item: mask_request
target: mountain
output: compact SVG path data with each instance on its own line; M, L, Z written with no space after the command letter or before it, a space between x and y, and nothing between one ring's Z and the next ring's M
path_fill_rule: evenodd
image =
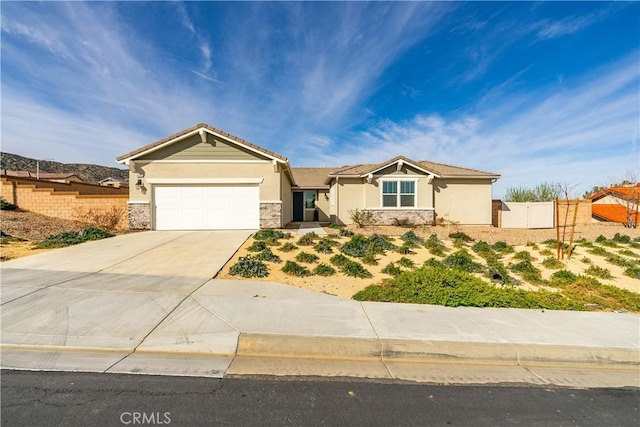
M106 178L110 177L124 182L128 177L128 170L91 164L68 164L46 160L40 160L40 172L58 173L69 172L73 172L84 181L90 183L97 183ZM25 171L30 171L36 174L37 163L36 159L29 158L9 153L0 152L2 169Z

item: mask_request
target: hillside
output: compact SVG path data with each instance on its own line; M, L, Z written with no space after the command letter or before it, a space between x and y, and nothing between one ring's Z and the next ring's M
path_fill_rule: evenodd
M122 181L125 181L128 177L128 170L91 164L78 164L72 163L68 164L46 160L40 160L40 172L56 173L73 172L87 183L97 183L102 180L109 177ZM0 154L3 169L26 171L36 172L36 160L18 155L2 152Z

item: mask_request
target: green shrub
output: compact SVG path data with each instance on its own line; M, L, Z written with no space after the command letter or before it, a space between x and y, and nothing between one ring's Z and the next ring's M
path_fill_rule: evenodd
M262 261L264 261L276 263L280 263L282 262L281 258L273 253L270 248L265 248L264 250L258 253L253 257L256 259Z
M334 265L338 267L340 267L344 265L350 261L350 259L345 256L341 254L336 254L330 258L330 262Z
M605 236L601 235L599 235L595 240L595 242L600 243L604 242L608 239Z
M465 233L460 231L448 234L450 235L447 236L451 239L456 240L461 240L465 242L472 242L475 240Z
M396 276L402 273L402 270L392 262L391 262L381 269L382 274L387 274L392 276Z
M15 210L17 209L17 205L10 203L7 201L6 201L4 197L0 197L0 210Z
M397 247L392 243L390 238L387 236L378 234L374 234L368 238L368 240L371 246L371 250L375 253L381 254L388 250L392 250Z
M602 279L609 279L613 278L609 269L603 268L596 266L591 265L591 266L584 271L585 274L591 276L596 277Z
M607 240L599 243L602 244L600 245L607 247L615 248L619 247L618 243L612 240Z
M527 281L535 284L544 283L544 281L542 278L540 270L530 262L532 261L524 260L514 264L510 265L509 268L512 271L518 273Z
M553 256L553 252L552 251L548 249L545 249L540 251L540 255L545 256Z
M624 249L619 251L619 254L627 256L634 258L636 258L640 257L638 254L632 251L627 249Z
M327 264L323 263L321 263L317 265L313 271L313 274L321 276L330 276L336 274L336 270L331 266Z
M527 261L531 261L529 262L536 260L528 251L518 251L513 257L514 260Z
M114 236L111 234L98 228L92 227L88 227L81 232L73 231L69 231L49 236L38 243L35 247L39 249L64 247L78 244L93 240L99 240Z
M376 223L373 213L369 211L358 209L353 210L349 210L348 213L352 221L358 228L363 228Z
M342 228L339 233L340 236L343 237L350 237L354 236L354 233L348 229L346 228Z
M413 252L412 250L413 244L409 242L405 242L404 244L396 248L396 252L405 255L411 254L415 254L414 250Z
M510 275L507 268L501 263L497 262L493 262L487 265L486 276L493 281L497 281L504 285L508 285L513 286L518 285L521 283Z
M298 249L298 246L290 242L288 242L286 243L280 247L278 249L283 252L290 252L294 250Z
M497 287L463 271L449 269L435 265L403 273L387 281L382 285L376 285L370 286L355 294L353 298L359 300L430 304L450 306L502 307L529 308L566 309L584 310L584 305L579 302L555 293L544 291L532 292L509 287Z
M353 257L361 257L370 252L372 252L372 245L369 239L362 235L358 234L353 236L350 240L342 245L341 251L346 254Z
M542 264L545 268L552 269L559 269L564 267L564 263L560 261L554 257L547 257L549 258L545 258L542 262Z
M328 226L328 228L335 229L341 229L345 227L346 226L336 223L330 223Z
M261 261L248 256L249 257L241 257L236 264L235 264L230 268L229 273L230 275L234 276L238 275L244 278L263 277L268 276L269 272L267 266Z
M300 265L295 262L291 261L287 261L284 267L280 270L287 274L299 277L306 277L312 275L311 271L306 267Z
M461 249L465 247L465 241L462 239L455 239L453 242L453 244L454 248Z
M441 256L445 255L446 248L442 242L438 238L436 234L431 234L429 238L425 240L424 246L427 248L432 255Z
M378 265L378 260L375 255L376 254L370 253L368 253L363 256L361 260L363 264L370 265Z
M443 259L443 264L448 267L462 271L469 272L480 272L484 270L484 266L474 261L470 254L465 250L459 250Z
M543 244L549 248L556 248L557 246L557 240L555 239L548 239L542 242L542 244Z
M371 278L372 274L359 263L354 261L348 261L347 263L340 267L342 272L346 275L351 277L362 278Z
M625 275L636 279L640 279L640 267L628 267L624 272Z
M332 245L331 245L327 242L328 238L327 240L323 239L324 240L320 240L314 247L314 250L319 253L328 254L333 253Z
M429 248L428 250L430 254L442 257L445 256L445 247L443 246L435 246L437 247Z
M549 284L556 286L562 286L567 285L573 283L578 279L577 275L567 270L560 270L553 273L550 279Z
M583 257L580 261L586 264L590 264L592 263L591 259L587 257Z
M402 267L413 269L414 267L415 269L415 262L410 259L405 257L401 257L396 263Z
M248 251L255 252L259 252L264 250L267 249L267 245L265 241L254 241L247 249Z
M271 238L263 240L266 245L269 246L276 247L281 245L282 243L276 238Z
M297 243L301 246L312 246L316 243L314 242L319 238L318 236L315 232L309 232L300 237Z
M639 243L635 241L634 241L630 243L630 247L636 249L640 249L640 243Z
M493 254L494 252L493 248L487 243L486 242L481 240L473 245L472 245L471 249L482 257L485 258L490 255L488 254Z
M492 245L492 248L496 251L501 253L506 254L514 252L514 250L513 246L507 244L506 242L502 241L498 241Z
M284 232L279 231L272 229L262 229L257 232L253 235L254 240L265 240L278 239L285 238L286 236Z
M298 253L295 258L297 262L310 263L314 263L318 261L319 259L320 258L316 255L311 253L303 252Z
M423 238L419 236L412 230L406 232L400 236L400 239L406 242L411 242L417 245L424 245L425 242Z

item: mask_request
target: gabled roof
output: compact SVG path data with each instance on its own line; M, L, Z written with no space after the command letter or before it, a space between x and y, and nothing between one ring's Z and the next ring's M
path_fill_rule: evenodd
M500 174L484 171L440 163L423 160L417 162L402 156L398 156L384 162L375 164L361 164L353 166L347 166L337 170L328 176L326 182L330 181L332 178L341 177L363 177L371 173L373 173L397 163L402 162L411 166L416 169L440 178L452 178L456 177L469 178L499 178Z
M617 204L592 204L592 216L602 220L621 223L625 223L629 222L629 213L625 206ZM634 211L631 215L634 217L634 223L638 224L639 213Z
M55 173L39 172L39 174L33 172L27 171L22 171L6 170L2 169L2 174L7 176L27 178L35 178L39 175L39 179L64 179L69 178L74 176L81 179L77 174L73 172L59 173Z
M291 170L297 187L302 188L326 188L330 187L324 183L328 175L339 169L335 167L292 167Z
M133 160L148 153L172 144L197 133L202 129L212 134L223 138L231 142L275 160L285 163L288 162L287 158L281 155L261 147L243 139L216 128L204 123L201 123L196 125L137 149L116 158L116 161L123 163L129 160Z
M635 199L640 197L640 183L635 185L627 186L612 186L608 188L602 190L588 197L588 199L594 201L606 196L610 194L617 197L628 199L633 198Z

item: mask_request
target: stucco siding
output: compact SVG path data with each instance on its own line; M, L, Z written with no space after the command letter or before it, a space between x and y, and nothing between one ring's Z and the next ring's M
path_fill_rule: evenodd
M491 180L449 179L433 179L436 218L443 218L463 224L472 225L492 225L492 185Z
M163 148L159 149L139 158L138 160L170 160L174 161L187 160L193 161L198 160L237 160L241 161L252 160L266 160L266 157L260 155L250 150L246 150L240 147L226 143L221 139L207 133L204 134L207 136L207 143L202 143L200 135L197 134Z
M292 213L293 206L291 184L289 179L283 172L281 175L281 189L282 211L282 224L283 226L287 224L293 220L293 211Z
M322 222L326 222L330 221L330 197L329 190L318 190L317 197L316 205L318 208L318 219Z
M260 201L275 201L280 200L281 191L280 184L280 172L275 172L272 163L174 163L136 162L129 173L130 184L130 201L151 201L152 194L151 185L146 182L148 178L174 178L178 179L201 178L262 178L264 182L260 183ZM139 171L145 174L143 180L144 189L137 189L135 185Z
M337 207L337 219L339 223L347 224L351 224L351 218L348 212L357 209L363 209L363 200L364 200L362 180L361 178L342 178L338 180L336 195Z

